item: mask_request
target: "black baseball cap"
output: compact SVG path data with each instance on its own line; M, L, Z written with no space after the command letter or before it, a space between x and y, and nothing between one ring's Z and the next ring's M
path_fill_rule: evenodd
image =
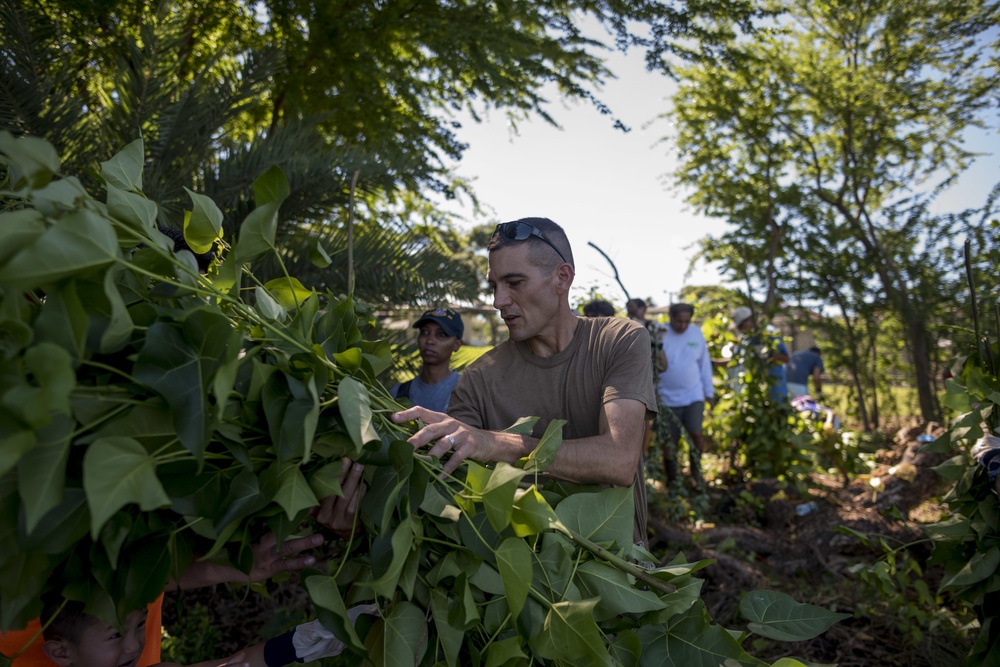
M425 311L417 321L413 324L413 328L418 328L425 322L432 321L438 324L447 335L456 337L460 340L464 333L464 325L460 314L455 310L448 308L436 308Z

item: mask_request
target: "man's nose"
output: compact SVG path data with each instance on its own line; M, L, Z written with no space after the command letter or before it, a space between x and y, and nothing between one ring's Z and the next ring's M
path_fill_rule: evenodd
M493 307L498 310L500 310L509 305L510 301L508 291L499 287L494 290L493 299Z

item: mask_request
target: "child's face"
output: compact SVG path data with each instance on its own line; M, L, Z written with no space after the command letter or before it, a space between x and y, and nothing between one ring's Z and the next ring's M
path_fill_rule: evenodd
M147 609L131 612L126 618L121 631L97 619L82 630L79 642L66 644L68 664L74 667L134 667L145 646L145 628Z

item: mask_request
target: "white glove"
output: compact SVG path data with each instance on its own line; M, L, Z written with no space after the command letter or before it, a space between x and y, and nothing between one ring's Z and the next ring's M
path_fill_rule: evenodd
M303 662L311 662L323 658L337 656L347 647L344 643L322 625L318 619L310 622L298 625L293 632L292 641L298 661ZM378 607L374 604L356 606L348 610L348 616L353 626L359 616L363 614L378 615Z

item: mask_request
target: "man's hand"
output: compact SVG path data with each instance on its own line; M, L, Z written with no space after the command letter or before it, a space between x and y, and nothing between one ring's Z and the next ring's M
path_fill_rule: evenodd
M357 509L364 495L366 488L361 482L364 466L347 458L343 458L339 481L343 495L339 496L331 495L322 499L319 506L313 512L316 521L344 539L350 539L353 532L357 532L356 521Z
M249 577L249 582L259 582L269 579L279 573L299 570L316 564L316 558L312 555L299 555L306 550L323 545L323 538L319 533L286 541L279 548L276 544L276 535L272 532L268 532L258 543L253 546L253 564ZM236 581L246 581L248 575L240 573L241 578Z
M431 456L441 458L450 452L450 456L443 466L445 476L456 470L466 458L482 462L506 461L512 463L525 454L521 445L522 437L474 428L443 413L435 412L419 406L392 414L392 420L396 423L419 420L426 425L407 440L416 448L431 445L427 453Z
M315 534L287 541L280 548L276 548L276 536L270 531L257 544L253 545L253 565L249 575L235 567L209 561L196 561L191 564L178 580L169 580L164 590L170 591L179 589L186 590L224 583L243 583L263 581L281 572L296 571L314 565L317 559L311 555L301 556L301 552L323 545L323 536Z

